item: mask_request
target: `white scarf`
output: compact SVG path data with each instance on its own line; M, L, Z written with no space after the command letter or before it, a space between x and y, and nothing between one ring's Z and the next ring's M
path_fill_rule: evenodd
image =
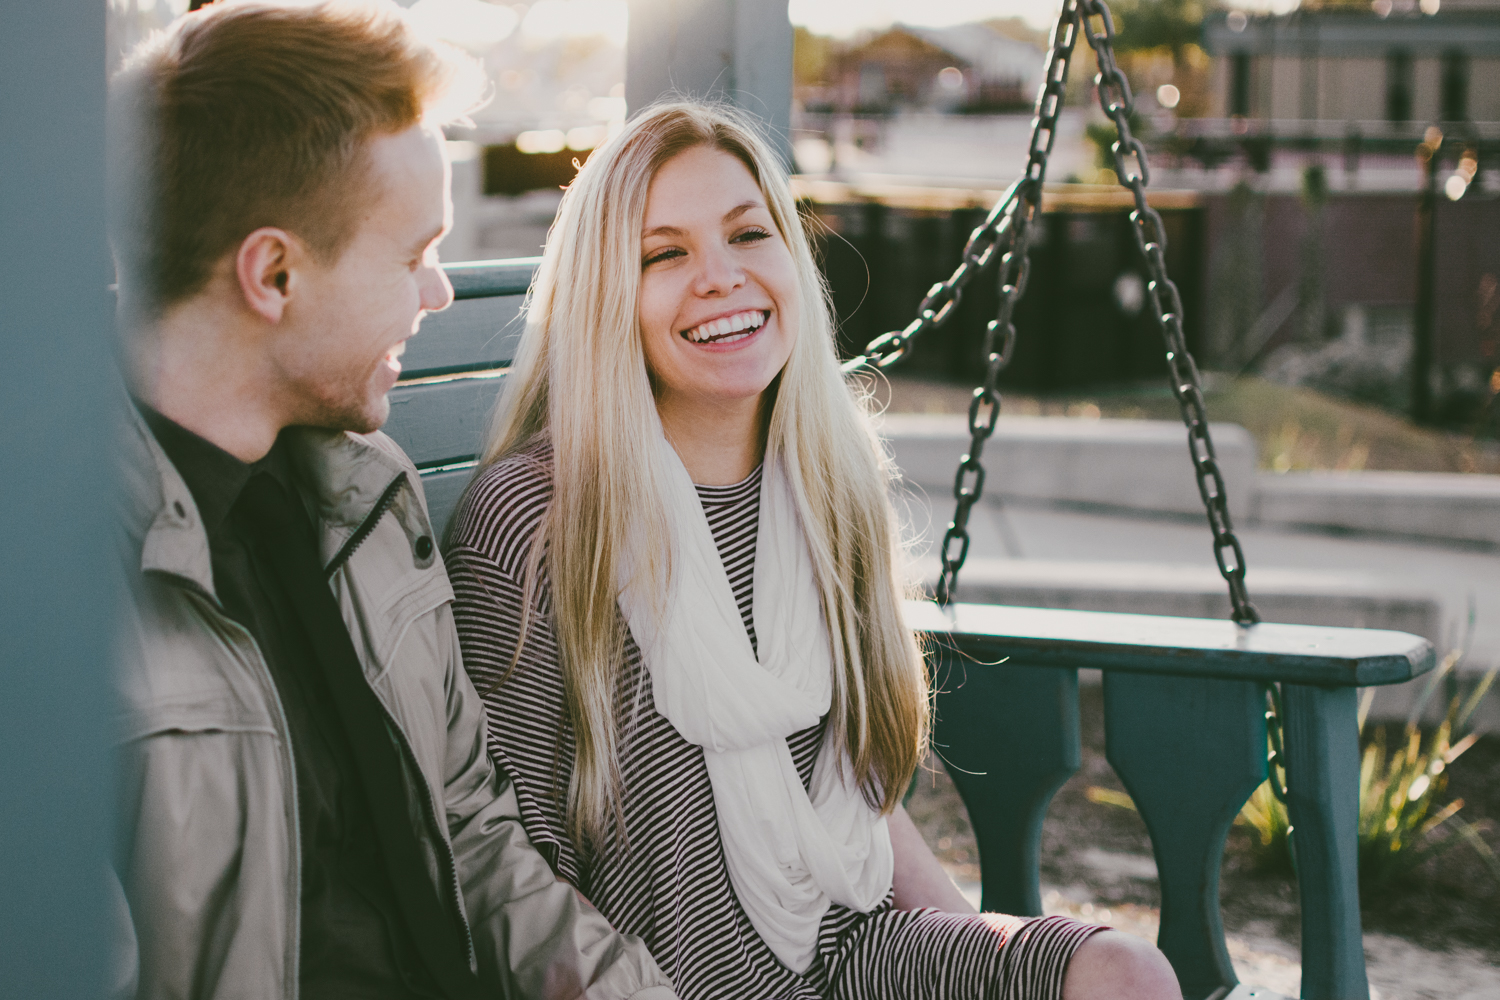
M663 604L654 601L649 581L633 580L630 569L642 562L626 557L619 604L652 677L655 707L687 741L703 747L730 881L751 923L779 960L798 974L807 969L815 954L820 921L832 902L866 913L882 901L892 885L893 854L886 820L866 803L850 771L845 751L826 742L819 750L810 793L803 786L785 737L816 725L831 707L832 657L818 590L790 488L778 462L767 458L761 485L753 605L760 659L756 659L700 500L682 462L663 435L660 439L662 468L668 488L666 515L672 531L672 574ZM664 606L667 620L658 623L653 609Z

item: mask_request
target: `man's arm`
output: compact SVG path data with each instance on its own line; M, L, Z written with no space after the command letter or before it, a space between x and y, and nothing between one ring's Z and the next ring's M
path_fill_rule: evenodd
M519 995L540 1000L625 1000L676 1000L670 984L640 939L618 933L599 912L574 889L558 879L530 841L521 824L516 797L507 778L495 769L487 751L487 727L481 701L460 662L457 636L449 607L442 607L436 624L450 649L445 659L449 733L445 780L447 819L466 910L478 953L481 980L514 982Z
M169 731L129 741L117 751L118 780L116 865L124 897L116 909L115 948L122 961L122 979L133 973L137 984L133 995L145 1000L235 997L272 998L286 994L289 896L296 889L286 882L287 858L266 855L285 851L285 841L276 834L287 824L280 802L251 772L270 770L245 766L245 762L274 762L276 756L264 746L275 738L263 733ZM246 853L247 843L259 846L258 852Z

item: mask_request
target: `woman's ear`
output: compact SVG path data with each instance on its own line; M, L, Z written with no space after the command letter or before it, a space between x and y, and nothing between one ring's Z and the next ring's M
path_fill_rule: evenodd
M272 227L262 227L249 234L241 243L235 258L235 269L239 290L248 308L270 323L279 323L284 313L288 297L293 263L300 251L300 244L285 230Z

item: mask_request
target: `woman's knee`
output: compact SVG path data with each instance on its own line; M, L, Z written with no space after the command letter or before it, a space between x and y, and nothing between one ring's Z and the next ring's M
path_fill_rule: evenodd
M1092 935L1074 953L1064 976L1063 1000L1181 1000L1181 991L1171 965L1159 950L1143 940L1118 931L1109 930Z

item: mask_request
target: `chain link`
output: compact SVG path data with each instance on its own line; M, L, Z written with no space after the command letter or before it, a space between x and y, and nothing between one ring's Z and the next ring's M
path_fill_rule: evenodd
M1285 782L1278 772L1285 772L1285 756L1280 685L1276 683L1271 682L1263 684L1267 708L1265 713L1268 740L1267 771L1269 784L1274 797L1284 805L1287 801L1287 790Z

